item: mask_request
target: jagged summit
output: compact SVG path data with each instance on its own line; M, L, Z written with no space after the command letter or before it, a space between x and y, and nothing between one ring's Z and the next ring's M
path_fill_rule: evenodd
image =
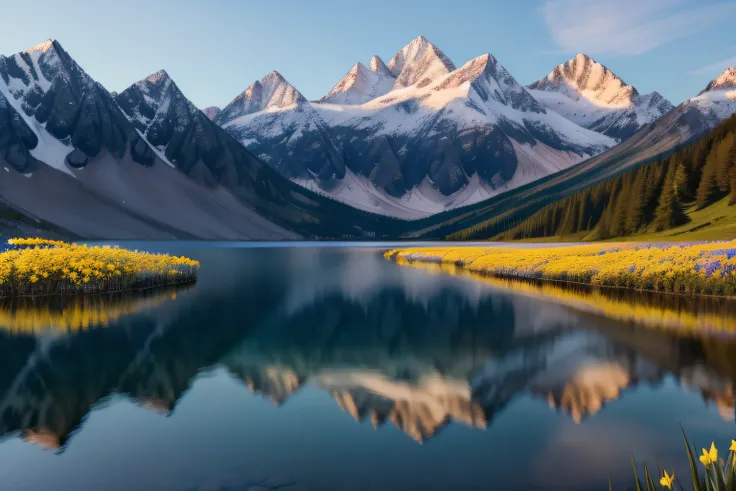
M29 54L36 52L40 52L44 53L51 49L57 41L49 39L41 43L32 47L24 52Z
M164 82L171 81L171 77L169 75L166 70L162 69L150 75L143 80L153 84L158 84Z
M544 113L545 109L530 95L498 61L492 54L488 53L475 58L453 72L441 83L434 87L435 91L460 87L468 81L483 101L494 100L518 110Z
M566 62L557 66L544 78L528 86L530 93L547 108L558 113L576 124L622 141L628 138L641 128L657 119L673 109L673 105L658 93L640 94L634 86L628 84L605 66L597 62L587 55L581 53Z
M203 109L202 110L202 111L209 119L213 121L219 116L222 111L222 109L216 106L211 106Z
M390 76L391 72L388 67L380 57L376 55L371 58L370 64L370 68L373 72L382 74Z
M416 84L424 86L457 69L452 61L438 48L421 35L399 51L390 61L388 67L396 78L394 88L408 87Z
M638 95L638 91L632 86L628 84L605 66L597 62L587 55L581 53L566 62L557 66L544 78L530 85L531 89L563 92L569 97L583 98L599 106L620 107L626 107L632 105L632 99Z
M255 82L223 109L217 120L218 124L223 125L237 118L269 109L279 109L307 103L307 99L277 71L274 70L260 80Z
M358 61L351 69L335 86L329 93L317 102L352 105L362 104L389 92L393 87L395 79L386 67L386 72L381 70L381 66L372 59L371 64L376 66L377 70L370 70Z
M277 70L273 70L259 81L261 84L266 85L270 83L279 83L286 82L286 80Z
M710 82L703 91L698 94L700 95L713 90L729 90L736 89L736 66L731 66L724 71L721 75Z

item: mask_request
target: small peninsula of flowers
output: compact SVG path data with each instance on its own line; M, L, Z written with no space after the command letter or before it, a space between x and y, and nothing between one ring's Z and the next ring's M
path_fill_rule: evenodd
M200 262L183 257L126 250L118 247L77 245L64 242L33 238L9 239L10 250L0 253L0 296L53 295L103 293L155 287L195 281Z
M613 287L669 293L732 296L736 296L736 241L667 244L592 244L569 246L542 246L532 247L510 246L487 246L394 249L384 255L400 263L423 262L454 264L472 272L502 277L558 281L604 287Z

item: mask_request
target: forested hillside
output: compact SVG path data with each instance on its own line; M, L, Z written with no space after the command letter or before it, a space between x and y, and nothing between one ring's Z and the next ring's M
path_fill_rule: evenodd
M585 189L567 198L544 207L535 214L495 238L505 240L528 239L550 237L567 237L583 240L600 240L661 231L684 225L690 220L689 213L695 213L727 198L729 206L736 204L736 115L732 117L699 139L665 158L629 171ZM498 233L498 223L466 229L452 238L459 240L490 238Z

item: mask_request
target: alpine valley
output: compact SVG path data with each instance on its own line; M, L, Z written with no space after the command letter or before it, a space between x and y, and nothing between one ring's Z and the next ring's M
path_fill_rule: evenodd
M440 237L489 220L520 205L527 217L539 208L693 140L736 112L736 71L730 67L699 94L676 107L657 93L644 94L583 53L554 68L548 75L524 88L492 54L483 54L458 67L436 46L421 35L396 53L387 63L376 55L365 65L357 62L326 96L312 102L276 71L253 83L225 107L196 108L163 69L118 93L111 93L90 77L56 41L47 41L24 52L0 58L0 219L0 233L53 235L71 238L257 240L401 238L422 236Z

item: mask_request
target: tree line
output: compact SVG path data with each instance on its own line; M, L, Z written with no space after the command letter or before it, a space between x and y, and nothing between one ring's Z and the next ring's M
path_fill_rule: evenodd
M690 220L684 210L693 207L701 209L729 196L729 205L736 205L736 114L699 139L681 148L666 158L632 169L547 206L526 219L496 236L499 240L509 240L572 235L587 232L584 236L586 240L599 240L637 234L646 231L662 231L685 224Z

